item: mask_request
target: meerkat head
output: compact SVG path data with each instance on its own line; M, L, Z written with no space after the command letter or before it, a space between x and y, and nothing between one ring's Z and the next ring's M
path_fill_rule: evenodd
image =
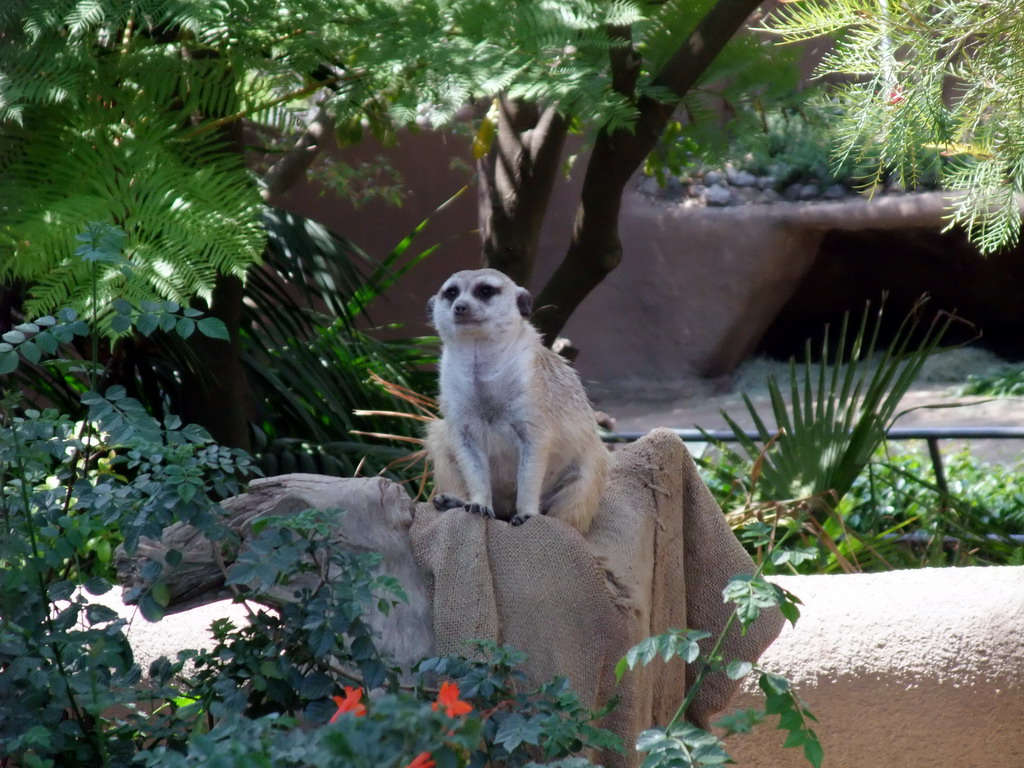
M501 272L491 269L459 271L447 279L437 294L428 300L428 313L442 340L448 342L460 339L495 340L517 333L530 313L532 302L530 293Z

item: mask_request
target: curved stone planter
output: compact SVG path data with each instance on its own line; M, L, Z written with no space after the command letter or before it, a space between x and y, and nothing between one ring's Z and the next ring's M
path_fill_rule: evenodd
M825 751L825 764L831 768L1013 768L1024 763L1024 567L972 567L829 576L782 577L775 579L803 599L802 617L795 627L788 626L762 657L760 665L789 678L820 722L815 726ZM806 768L800 749L779 750L785 733L763 725L751 734L730 738L730 752L745 768ZM749 690L732 702L734 707L755 706L759 697Z

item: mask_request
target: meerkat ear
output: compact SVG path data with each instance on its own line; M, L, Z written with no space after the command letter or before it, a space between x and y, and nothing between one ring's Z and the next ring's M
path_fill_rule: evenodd
M533 297L527 289L521 287L517 289L516 298L517 306L522 317L529 318L531 312Z

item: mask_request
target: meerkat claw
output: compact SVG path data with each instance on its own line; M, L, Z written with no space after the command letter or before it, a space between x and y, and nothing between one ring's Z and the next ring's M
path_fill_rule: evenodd
M464 502L457 498L449 494L438 494L433 497L432 502L436 510L441 511L445 511L466 506Z
M510 525L515 526L519 526L523 524L531 518L528 516L517 514L509 520Z
M491 508L478 504L467 504L463 507L471 513L476 514L489 519L495 519L495 513Z

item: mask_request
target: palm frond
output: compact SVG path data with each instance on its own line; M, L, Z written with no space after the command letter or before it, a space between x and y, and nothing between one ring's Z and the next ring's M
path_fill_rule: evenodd
M908 390L928 356L935 350L955 317L937 314L925 327L923 303L906 318L879 360L875 354L881 326L881 309L870 323L870 305L865 311L852 338L847 315L833 346L827 332L820 350L821 363L815 366L809 342L802 366L791 360L788 380L789 402L773 376L767 381L774 428L770 426L748 397L743 398L762 445L779 433L773 449L762 458L761 491L765 499L781 499L831 496L840 500L871 459L898 412L899 401ZM736 420L722 412L750 462L762 457L756 443L747 437Z

